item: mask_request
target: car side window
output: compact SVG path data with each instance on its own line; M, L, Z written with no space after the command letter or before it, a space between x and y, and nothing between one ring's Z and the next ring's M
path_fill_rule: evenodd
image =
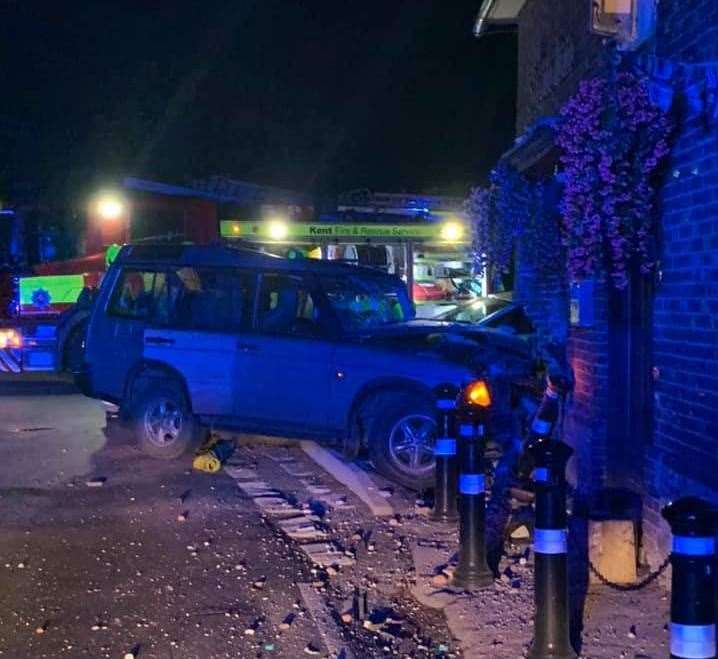
M264 333L305 337L318 336L322 334L318 309L310 283L303 277L297 275L280 273L263 273L261 280L258 300L257 317L257 329Z
M155 311L158 300L162 298L166 291L166 273L144 269L126 269L121 272L111 297L108 314L119 317L137 320L151 320Z
M167 295L163 304L158 305L156 319L158 323L181 329L217 331L237 331L248 327L252 309L254 286L251 274L225 268L205 268L181 267L170 270L167 283Z

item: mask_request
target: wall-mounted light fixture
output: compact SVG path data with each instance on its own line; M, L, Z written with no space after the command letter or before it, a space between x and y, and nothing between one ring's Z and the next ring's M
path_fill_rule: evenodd
M593 33L615 39L620 50L632 50L638 47L653 35L655 31L657 0L587 0L591 7L591 21L590 28Z

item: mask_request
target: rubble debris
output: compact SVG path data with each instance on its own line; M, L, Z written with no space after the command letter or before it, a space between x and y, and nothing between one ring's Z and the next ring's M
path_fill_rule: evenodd
M441 573L432 577L431 582L432 586L438 588L442 588L449 584L449 578L445 574Z
M512 541L521 540L526 540L530 539L530 531L526 525L521 525L515 529L511 532L510 537Z
M96 488L103 487L108 478L99 476L90 479L85 482L86 486Z

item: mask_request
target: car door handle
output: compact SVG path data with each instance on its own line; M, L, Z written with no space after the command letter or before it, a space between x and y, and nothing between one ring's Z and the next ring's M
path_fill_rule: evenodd
M240 342L237 345L238 349L242 351L243 352L254 352L258 351L258 346L252 344L248 344Z
M170 338L150 336L145 338L145 343L155 345L175 345L175 340Z

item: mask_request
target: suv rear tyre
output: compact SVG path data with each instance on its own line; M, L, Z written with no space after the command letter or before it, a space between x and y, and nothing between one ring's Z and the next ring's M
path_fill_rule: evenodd
M435 462L433 452L436 429L433 407L429 401L408 392L381 395L370 403L370 410L366 417L368 448L373 464L379 472L391 480L414 490L423 490L433 485Z
M87 322L81 322L78 326L72 330L65 343L62 358L62 369L71 373L79 373L82 369L84 363L85 341L87 326Z
M144 384L137 387L132 412L134 430L140 449L152 457L163 459L175 459L188 452L199 444L200 436L200 429L179 384L163 383L157 380L149 380Z

